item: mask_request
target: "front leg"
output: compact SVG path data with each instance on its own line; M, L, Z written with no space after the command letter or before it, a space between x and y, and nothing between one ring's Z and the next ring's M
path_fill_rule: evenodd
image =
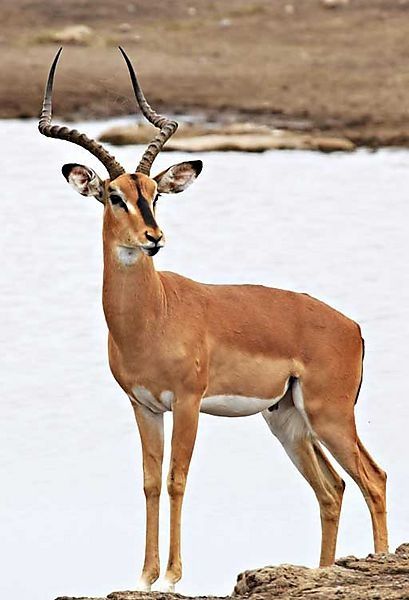
M133 402L133 407L141 438L143 458L144 490L146 501L146 539L144 564L140 580L139 589L143 591L150 591L151 585L159 578L160 568L158 543L159 527L159 504L161 488L164 438L163 429L163 413L154 413L147 407Z
M181 512L188 471L196 437L201 397L197 396L188 396L180 399L176 399L172 407L173 415L173 426L170 467L167 484L170 501L170 542L169 557L165 579L167 590L173 591L175 583L181 579L182 573L182 568L180 548L181 522Z

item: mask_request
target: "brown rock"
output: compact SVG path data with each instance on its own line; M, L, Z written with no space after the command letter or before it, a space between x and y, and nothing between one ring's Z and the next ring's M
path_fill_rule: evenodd
M317 600L386 600L409 599L409 544L402 544L395 554L379 555L370 555L365 559L358 559L352 556L346 557L338 560L335 566L322 569L310 569L288 565L284 565L277 567L267 567L254 571L249 571L239 575L233 595L238 596L245 596L254 600L266 600L271 597L280 600L310 598Z
M187 139L173 139L169 141L164 149L171 151L204 152L205 151L232 151L255 152L262 152L273 149L297 149L320 150L325 152L338 151L351 151L355 149L354 144L347 139L335 138L327 138L320 136L316 137L312 135L282 132L276 132L276 134L256 134L248 135L241 134L233 135L217 134L194 137Z
M37 39L38 42L45 43L53 43L75 45L89 45L92 40L93 30L85 24L78 24L65 27L60 30L43 32Z
M144 123L133 123L133 124L122 126L120 125L112 127L100 134L99 141L110 143L114 145L145 144L149 143L159 131L151 125ZM196 125L181 123L179 126L174 138L186 138L204 135L210 131L208 127L197 124Z
M164 150L171 151L203 152L208 151L232 151L261 152L272 149L298 149L319 150L324 152L341 151L351 151L355 149L354 143L346 138L328 137L311 133L300 133L274 129L267 126L248 123L239 123L215 125L205 124L186 124L182 123L175 134L164 147ZM126 126L119 126L113 127L106 131L100 136L99 140L117 145L136 144L146 144L150 142L156 132L152 126L144 124L133 124Z
M349 5L349 0L320 0L323 7L331 9L343 7Z
M333 567L311 569L306 567L290 565L271 566L245 572L239 575L232 596L227 598L254 600L290 600L294 599L331 600L409 600L409 542L399 546L394 554L370 555L365 559L360 559L350 556L339 559ZM124 591L111 593L105 599L98 598L78 599L62 597L56 600L176 600L180 599L199 600L223 600L222 598L208 597L193 598L170 593Z

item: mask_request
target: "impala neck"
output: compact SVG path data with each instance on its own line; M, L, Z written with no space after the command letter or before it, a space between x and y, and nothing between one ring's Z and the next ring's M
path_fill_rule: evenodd
M145 255L139 250L132 251L121 247L105 226L103 235L104 251L103 304L106 319L110 333L117 345L126 348L144 343L143 334L155 330L164 311L164 293L160 278L154 266L152 258Z

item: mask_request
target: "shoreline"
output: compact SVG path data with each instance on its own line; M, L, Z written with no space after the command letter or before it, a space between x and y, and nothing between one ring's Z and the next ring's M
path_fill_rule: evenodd
M406 132L401 128L389 126L372 126L352 127L340 124L331 127L324 123L320 126L310 120L292 117L287 118L260 111L253 112L225 109L219 111L186 107L186 112L167 105L157 109L162 113L177 120L182 127L189 125L192 131L196 128L199 136L203 132L209 138L224 133L230 128L239 130L247 128L246 137L250 138L253 131L260 133L262 129L277 133L290 140L289 144L279 144L259 149L221 147L192 149L188 146L187 151L231 150L256 152L271 149L305 149L325 152L338 151L349 151L361 148L375 151L384 148L409 148L409 126ZM102 141L115 145L138 144L146 144L145 133L141 137L135 133L128 142L121 141L121 135L117 136L117 131L122 130L126 132L134 127L146 125L139 113L115 113L103 115L98 111L80 110L75 113L60 114L53 116L53 123L71 124L93 122L106 127L101 133ZM39 115L33 114L21 116L17 114L8 117L0 116L2 121L38 121ZM113 139L105 138L105 132L110 133L111 128L114 132ZM305 146L297 143L304 138L308 140ZM187 137L193 139L196 135L190 132ZM164 150L180 149L165 146Z
M64 50L56 76L54 105L56 114L75 120L100 119L134 114L135 104L128 74L116 46L123 45L133 62L148 100L157 111L167 114L204 114L208 123L245 122L301 133L346 138L359 147L409 147L409 113L407 107L409 80L407 57L409 53L409 0L344 0L337 8L327 9L323 0L278 0L273 3L263 0L222 0L217 3L202 3L197 0L176 0L169 5L158 0L119 0L115 5L109 0L102 0L92 8L81 2L55 4L52 0L36 3L25 0L5 0L3 14L4 26L0 41L2 52L2 76L0 80L0 118L36 118L40 111L43 91L48 69L58 47L63 44Z

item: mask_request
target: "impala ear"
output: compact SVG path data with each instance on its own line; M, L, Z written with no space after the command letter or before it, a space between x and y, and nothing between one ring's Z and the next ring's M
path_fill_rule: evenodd
M104 203L104 184L103 182L93 169L74 163L64 164L62 168L62 173L70 185L79 193L84 196L92 196L102 203Z
M174 165L157 175L154 179L157 183L158 189L158 193L180 193L193 183L202 170L203 164L201 160L183 162L175 165Z

